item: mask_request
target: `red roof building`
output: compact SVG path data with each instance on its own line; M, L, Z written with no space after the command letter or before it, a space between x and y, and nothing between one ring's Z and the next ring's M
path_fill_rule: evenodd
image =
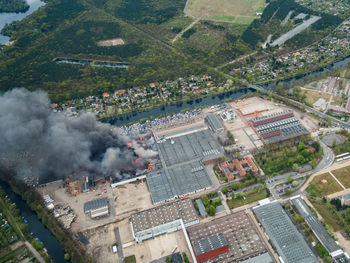
M232 161L229 161L221 163L220 166L221 169L224 173L228 180L228 181L232 181L236 178L238 177L243 178L245 177L247 172L251 172L253 174L257 174L258 170L256 166L250 157L246 157L241 161L240 161L236 159Z

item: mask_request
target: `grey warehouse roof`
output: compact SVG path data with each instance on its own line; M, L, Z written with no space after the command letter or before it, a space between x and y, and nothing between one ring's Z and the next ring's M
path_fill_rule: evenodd
M267 252L262 254L251 258L240 262L241 263L272 263L274 262L271 258L269 254Z
M224 130L224 127L222 123L219 118L218 118L216 114L211 113L209 114L208 114L206 118L210 126L213 130L213 131L217 132L215 131L220 131Z
M200 240L198 241L193 242L193 246L195 251L197 255L200 255L219 248L223 247L228 245L228 244L223 234L221 233L217 233L219 234L216 234Z
M106 198L94 199L91 201L84 203L84 212L89 212L87 211L93 210L104 207L108 206L108 199L105 197Z
M198 220L197 214L191 199L185 199L175 202L169 203L136 213L131 215L131 220L135 233L165 224L165 223L172 222L178 219L182 218L185 224L192 221Z
M211 181L204 168L199 161L191 162L186 164L173 166L172 168L161 170L163 171L157 171L146 176L147 183L150 191L153 203L157 203L178 197L201 190L211 187Z
M302 236L298 231L294 225L291 220L285 212L280 204L276 201L270 203L258 206L253 209L258 219L264 228L267 234L276 248L279 254L282 258L285 263L318 263L317 259Z
M189 161L194 160L201 160L203 157L207 158L211 156L215 157L219 155L224 153L222 148L214 137L208 129L203 130L168 139L158 144L158 146L160 157L164 162L167 167Z
M330 253L334 252L340 249L339 247L334 240L328 233L322 224L306 204L304 200L302 198L298 197L290 200L291 203L296 207L299 212L304 218L306 222L312 230L316 235L322 244L327 250Z
M203 203L201 199L196 199L195 202L197 203L200 215L203 216L207 216L207 213Z

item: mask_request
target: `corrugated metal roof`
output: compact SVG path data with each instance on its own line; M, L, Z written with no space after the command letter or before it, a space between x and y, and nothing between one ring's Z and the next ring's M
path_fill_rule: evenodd
M268 253L263 253L263 254L253 257L243 261L240 261L240 263L271 263L275 262L273 261Z
M225 246L228 245L227 241L223 234L221 233L219 233L200 240L198 241L193 242L193 246L197 256L208 252Z
M254 207L254 211L259 221L264 228L267 234L276 248L278 253L282 258L285 263L317 263L318 261L301 234L299 232L280 204L277 201Z
M224 130L224 127L222 123L219 119L216 114L210 113L212 114L208 114L207 117L206 116L208 122L212 129L216 132L216 131L220 131Z
M85 203L84 206L84 212L89 212L87 211L93 210L107 206L108 206L108 200L105 196L104 198L96 199L93 200Z
M201 199L196 199L195 202L197 203L199 211L201 216L207 216L207 213L203 203Z

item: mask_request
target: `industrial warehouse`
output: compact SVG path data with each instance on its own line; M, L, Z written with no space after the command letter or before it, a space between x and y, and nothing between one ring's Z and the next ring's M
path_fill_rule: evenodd
M133 236L136 242L141 242L144 240L152 238L166 233L170 233L182 229L182 221L185 227L187 227L199 223L199 219L191 199L184 199L178 201L169 203L136 213L131 215L130 223Z
M287 111L276 113L267 116L256 118L251 121L251 126L265 143L274 143L292 138L309 133L307 130L294 115L294 113Z
M102 198L98 199L95 199L84 204L84 212L85 214L89 214L92 219L99 218L109 215L109 211L108 200L107 198Z
M160 158L164 164L164 168L168 168L173 165L191 161L201 161L205 164L218 160L225 155L224 154L223 150L220 146L215 138L211 133L207 126L201 126L196 129L188 129L182 130L176 133L172 133L171 137L166 135L164 140L158 140L157 146L158 146Z
M197 162L185 163L187 164L173 166L172 168L166 169L152 173L147 176L147 183L151 194L152 202L155 204L166 201L170 200L174 200L199 191L205 190L211 187L211 182L204 168L200 162L196 161Z
M284 210L279 202L275 201L271 202L267 201L253 208L254 213L268 235L281 258L281 262L288 263L317 263L318 261L306 242Z
M224 156L224 151L213 136L207 126L201 125L190 129L186 129L164 135L160 138L157 138L157 144L159 151L160 160L163 165L163 169L149 174L146 177L152 200L154 204L169 201L186 196L190 194L205 190L211 187L212 183L203 165L206 165L217 161L221 161Z
M251 259L257 260L251 262L268 263L272 263L273 261L269 255L265 244L258 232L252 220L246 212L243 211L225 216L203 224L194 226L187 228L187 231L198 262L239 262Z
M343 251L329 234L325 228L322 224L310 209L305 202L300 196L296 196L292 198L291 197L290 201L294 207L295 206L315 235L321 243L327 250L329 254L334 260L335 262L344 263L350 262L347 255L345 255Z

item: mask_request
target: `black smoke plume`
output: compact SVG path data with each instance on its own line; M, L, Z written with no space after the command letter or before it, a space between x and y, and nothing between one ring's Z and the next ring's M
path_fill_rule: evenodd
M121 176L124 171L136 171L144 169L150 159L154 158L156 153L151 150L144 149L139 141L121 134L119 128L99 122L92 114L83 114L79 117L70 118L62 113L55 113L50 108L51 103L46 93L40 91L32 92L25 89L13 89L0 96L0 163L14 168L19 176L37 176L41 179L55 179L83 171L90 171L106 176Z

